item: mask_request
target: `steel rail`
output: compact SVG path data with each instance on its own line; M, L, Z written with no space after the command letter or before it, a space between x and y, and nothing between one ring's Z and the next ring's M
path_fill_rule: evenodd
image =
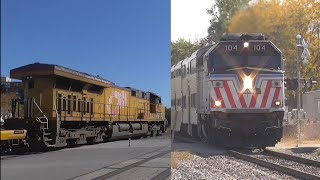
M234 150L229 150L228 153L233 156L237 158L245 160L258 165L266 167L270 169L271 169L291 175L299 178L313 180L319 180L320 178L320 176L304 172L288 167L274 163L268 161L253 157L252 156L241 153Z
M264 152L266 155L269 155L285 159L294 161L300 163L309 165L317 167L320 167L320 162L318 161L313 160L300 157L299 157L292 155L287 154L275 151L269 150L266 149Z

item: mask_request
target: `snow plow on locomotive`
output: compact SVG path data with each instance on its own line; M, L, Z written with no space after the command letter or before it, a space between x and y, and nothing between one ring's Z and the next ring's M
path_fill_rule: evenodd
M34 63L11 70L10 74L12 78L21 79L25 85L23 99L16 99L12 100L12 111L13 117L5 120L4 125L5 129L26 130L26 135L25 140L32 149L47 149L51 147L61 147L104 142L109 140L133 137L143 137L157 135L166 131L167 122L164 115L164 107L161 101L161 97L151 92L146 92L136 89L128 87L120 87L111 82L100 77L91 75L57 65Z
M231 147L260 147L273 146L282 138L282 124L284 112L284 77L283 64L281 52L275 45L261 34L229 34L222 37L220 41L214 45L208 46L201 49L196 52L190 57L184 60L181 64L185 61L195 61L195 67L192 67L191 63L186 63L186 68L196 68L194 75L187 72L185 77L182 76L181 81L180 89L176 88L171 94L181 91L181 97L188 96L184 87L186 83L188 87L195 86L194 91L196 95L192 103L195 103L193 110L187 105L179 111L176 107L172 108L172 117L177 117L175 131L188 134L192 136L200 138L213 144ZM188 98L182 104L191 103L190 98ZM182 64L182 74L184 74L184 68ZM184 78L190 78L184 82Z

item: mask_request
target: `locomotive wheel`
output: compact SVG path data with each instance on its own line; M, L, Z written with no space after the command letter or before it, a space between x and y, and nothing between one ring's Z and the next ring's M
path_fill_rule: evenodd
M150 137L153 137L154 133L154 131L150 131Z

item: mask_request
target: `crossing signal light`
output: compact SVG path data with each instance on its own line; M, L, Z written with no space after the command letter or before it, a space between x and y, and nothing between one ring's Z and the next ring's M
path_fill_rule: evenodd
M317 84L317 81L313 80L311 79L313 78L308 78L310 79L303 79L305 88L307 88L307 90L311 91L313 85Z
M285 79L284 83L284 87L285 86L287 90L297 90L298 88L298 80L296 79Z

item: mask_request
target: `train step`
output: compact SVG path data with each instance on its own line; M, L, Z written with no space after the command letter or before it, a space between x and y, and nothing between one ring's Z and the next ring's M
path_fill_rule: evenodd
M44 136L48 136L52 134L50 133L44 133Z
M45 139L44 141L48 142L46 141L52 141L54 139Z

